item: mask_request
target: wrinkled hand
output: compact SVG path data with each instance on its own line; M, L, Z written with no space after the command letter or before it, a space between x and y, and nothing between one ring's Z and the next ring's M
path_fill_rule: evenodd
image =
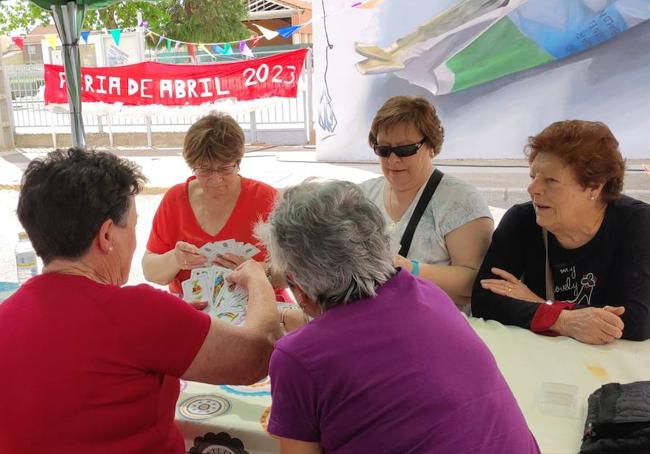
M395 267L400 267L405 269L410 272L412 272L412 268L413 266L412 262L408 259L400 255L396 255L394 259L393 263Z
M558 334L571 337L581 342L589 344L607 344L621 337L624 324L620 317L625 311L624 307L616 307L606 306L602 308L593 307L581 309L569 310L563 310L555 323L550 329Z
M174 256L177 266L182 270L190 270L196 268L206 266L208 259L199 253L197 247L189 243L181 241L178 241L175 246L174 251Z
M234 269L246 261L245 257L230 253L225 253L223 254L219 254L212 262L224 268Z
M483 288L496 294L520 300L538 303L543 303L544 299L535 294L522 282L509 272L495 267L491 268L492 273L502 278L503 279L483 279L479 282Z
M226 280L234 284L238 284L245 289L248 289L251 283L257 280L262 280L270 285L266 276L264 266L260 263L252 259L245 261L231 272L226 278Z

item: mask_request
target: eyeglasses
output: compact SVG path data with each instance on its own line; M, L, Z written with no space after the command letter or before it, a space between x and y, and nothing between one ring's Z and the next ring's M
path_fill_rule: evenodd
M417 152L422 146L426 142L426 138L423 138L422 140L416 143L397 146L380 145L376 144L373 145L373 149L375 154L383 158L388 158L392 152L398 157L402 158L411 156L417 153Z
M222 166L214 169L210 168L203 168L201 167L192 169L192 173L197 177L202 178L208 178L215 174L218 174L222 176L230 175L236 172L239 168L239 164L231 164L233 165Z

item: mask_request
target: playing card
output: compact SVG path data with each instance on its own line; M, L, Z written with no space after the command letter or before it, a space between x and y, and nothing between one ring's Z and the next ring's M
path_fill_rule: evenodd
M228 240L224 240L214 243L216 247L217 253L218 254L228 253L232 253L234 250L234 246L236 242L233 238Z
M246 258L246 259L250 259L259 253L260 251L257 247L249 243L247 243L243 245L243 246L240 250L240 255Z
M213 260L219 252L215 243L206 243L200 248L199 249L199 253L204 256L210 260Z
M196 268L191 271L190 279L197 279L201 277L201 276L205 276L208 287L207 288L207 293L211 299L212 298L213 290L213 284L215 276L216 271L214 266L210 266L206 267ZM207 300L209 302L213 300Z
M191 278L182 282L183 295L183 299L189 302L209 302L210 298L209 289L210 285L208 279L204 274L196 278Z

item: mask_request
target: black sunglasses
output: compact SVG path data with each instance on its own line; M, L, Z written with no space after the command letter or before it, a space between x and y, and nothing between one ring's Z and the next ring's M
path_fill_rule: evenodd
M423 138L422 140L416 143L397 146L380 145L376 144L373 145L373 149L375 154L383 158L388 158L392 152L398 157L402 158L411 156L417 153L417 152L426 141L426 138Z

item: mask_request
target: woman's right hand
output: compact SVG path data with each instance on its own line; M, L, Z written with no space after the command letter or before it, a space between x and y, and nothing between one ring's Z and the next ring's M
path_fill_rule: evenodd
M199 253L198 249L195 245L182 241L178 241L175 246L174 251L174 257L177 265L180 270L190 270L196 268L202 267L207 265L207 258Z
M606 306L602 308L593 307L571 310L563 310L555 323L550 329L558 334L571 337L581 342L589 344L607 344L617 339L621 338L624 326L623 322L620 317L626 309L620 306L616 307Z

